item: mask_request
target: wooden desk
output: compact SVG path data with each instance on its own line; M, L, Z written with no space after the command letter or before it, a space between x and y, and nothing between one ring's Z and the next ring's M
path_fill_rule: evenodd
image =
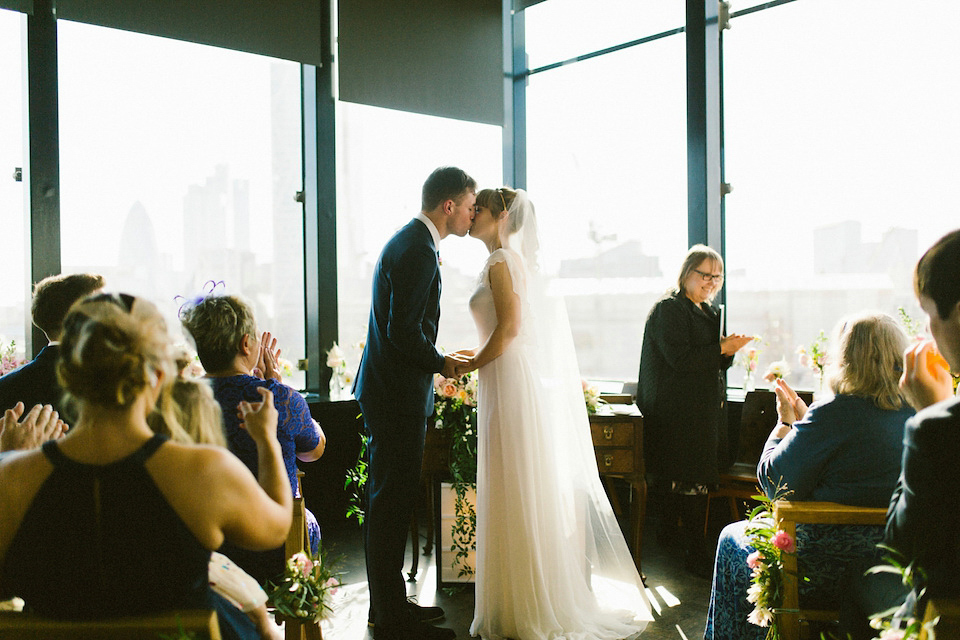
M616 513L623 513L618 499L609 480L613 478L621 478L627 481L631 488L632 497L630 507L630 532L626 538L631 549L638 572L643 576L641 565L642 547L642 535L645 516L647 496L643 446L643 420L638 410L634 415L590 414L590 428L600 476L606 481L611 502Z

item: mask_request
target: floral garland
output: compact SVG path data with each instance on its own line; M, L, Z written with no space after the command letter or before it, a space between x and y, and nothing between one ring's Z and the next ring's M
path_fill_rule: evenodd
M779 622L775 614L783 607L785 569L783 563L783 554L792 554L796 552L796 541L790 534L778 528L773 516L773 503L783 499L791 493L785 486L778 486L772 499L762 492L752 498L761 503L752 510L745 531L746 538L755 551L749 554L746 561L751 570L751 584L747 593L747 601L754 605L754 609L748 616L748 622L761 627L770 627L765 639L776 640L780 638Z
M287 560L283 573L276 583L268 581L265 587L270 605L274 608L276 613L286 617L306 621L319 621L327 617L332 611L329 598L336 594L341 583L338 574L333 570L337 562L328 560L326 553L321 546L317 554L312 558L302 551L294 554Z
M913 611L911 616L905 620L906 626L902 629L894 620L894 616L901 608L897 606L883 612L874 614L869 626L881 632L874 640L912 640L918 638L925 627L928 637L934 639L936 619L924 624L922 622L922 611L919 617L917 611ZM885 564L877 565L867 570L867 574L892 573L901 577L903 585L911 591L917 586L917 582L926 582L924 570L913 562L906 563L902 555L893 548L881 544L877 546L886 551L888 555L884 556ZM916 599L917 604L922 601L925 588L921 588Z
M435 375L435 428L446 431L450 434L450 445L449 468L453 488L456 494L455 505L455 519L452 532L453 542L450 550L454 553L453 568L458 568L458 577L471 577L475 571L467 562L468 555L475 547L476 525L476 508L467 497L468 492L476 489L477 469L477 450L478 444L476 420L476 407L477 381L476 374L472 372L459 378L446 378L439 374Z

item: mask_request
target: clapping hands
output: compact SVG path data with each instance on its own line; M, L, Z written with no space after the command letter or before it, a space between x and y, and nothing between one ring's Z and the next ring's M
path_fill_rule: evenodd
M272 378L278 382L282 382L282 378L280 372L279 362L281 351L277 346L277 339L273 337L270 332L263 332L260 342L259 354L257 364L254 370L254 375L259 378L263 379Z
M795 422L803 418L808 408L806 404L792 388L782 379L777 379L775 388L777 412L779 417L779 422L775 429L775 436L783 438Z
M23 420L19 421L25 410L25 405L19 401L14 408L6 410L0 424L0 451L7 451L21 449L31 449L39 446L45 441L62 437L69 428L59 417L58 412L50 405L35 405L26 415Z
M741 334L730 334L732 335L722 337L720 341L721 353L725 356L731 356L733 355L751 341L753 340L753 336L749 336Z

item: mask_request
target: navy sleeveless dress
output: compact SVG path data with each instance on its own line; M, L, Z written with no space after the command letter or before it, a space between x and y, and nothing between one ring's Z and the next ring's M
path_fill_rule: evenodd
M81 464L65 457L54 440L46 442L41 450L55 467L33 499L0 567L1 597L21 596L31 612L47 618L82 619L141 615L176 609L222 608L207 585L210 551L204 548L166 500L143 465L166 440L164 436L156 435L127 457L106 465ZM235 620L245 627L244 616L228 611L219 620L227 637L237 637L231 628Z

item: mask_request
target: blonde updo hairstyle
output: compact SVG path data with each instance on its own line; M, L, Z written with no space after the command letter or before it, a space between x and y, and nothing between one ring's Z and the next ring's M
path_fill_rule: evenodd
M60 350L60 359L56 368L58 380L71 399L82 404L87 403L120 410L129 407L146 388L154 385L161 373L167 390L176 373L171 351L171 343L164 320L154 305L146 300L123 294L102 294L76 302L66 316Z
M193 338L200 361L206 371L210 373L217 373L228 369L239 352L241 341L246 334L256 338L257 328L252 307L240 298L230 295L211 295L184 306L179 315L183 325Z
M899 383L902 366L902 355L908 346L908 338L898 322L886 313L861 313L840 321L834 332L834 343L827 366L827 379L830 389L837 394L847 394L869 398L881 409L895 410L904 406L904 400L900 394Z
M166 435L177 441L190 443L207 444L226 447L226 441L223 431L220 406L214 397L212 389L206 380L189 377L184 372L194 360L186 350L180 348L176 350L175 363L179 373L169 388L169 392L162 394L155 411L148 418L148 423L154 432Z

